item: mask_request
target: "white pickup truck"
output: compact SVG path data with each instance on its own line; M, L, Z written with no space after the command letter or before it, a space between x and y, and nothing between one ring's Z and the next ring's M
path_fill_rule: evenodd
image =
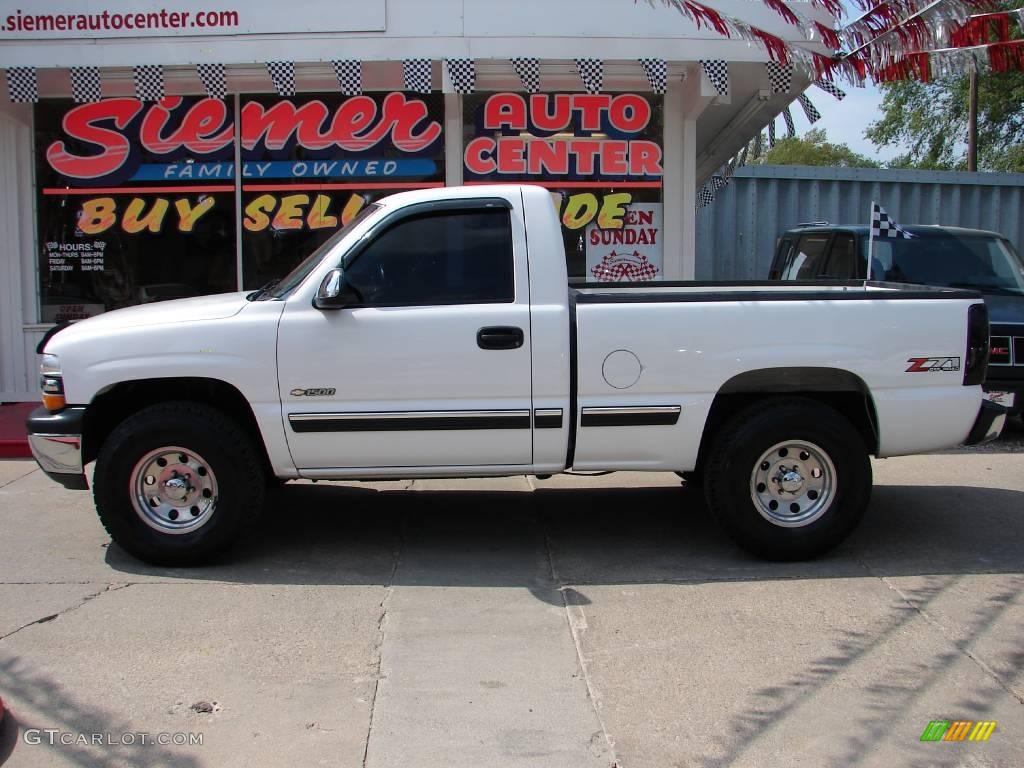
M854 528L868 504L872 484L870 458L915 453L988 439L1002 427L1002 411L981 397L988 350L986 308L977 294L957 290L861 283L663 284L568 287L560 224L548 192L529 186L479 186L401 193L371 206L280 282L261 291L171 301L115 311L52 332L40 343L43 404L28 420L32 449L41 468L68 488L87 489L83 466L95 460L93 487L98 514L113 539L134 556L159 564L187 564L210 558L230 544L260 512L267 484L275 478L352 479L494 476L604 470L675 471L705 486L709 506L738 543L771 558L809 558L838 543Z

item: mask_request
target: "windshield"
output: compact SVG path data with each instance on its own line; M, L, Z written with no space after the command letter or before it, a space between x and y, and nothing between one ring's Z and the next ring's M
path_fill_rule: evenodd
M381 206L374 204L366 207L347 224L342 227L282 279L273 283L268 287L254 294L252 298L260 300L283 299L293 290L301 284L332 248L354 228L370 215L378 210Z
M924 236L911 239L876 239L872 277L879 280L951 287L960 287L998 293L1024 294L1024 264L1009 242L1003 238L979 235L950 235ZM863 251L866 255L868 241L866 237L862 242Z

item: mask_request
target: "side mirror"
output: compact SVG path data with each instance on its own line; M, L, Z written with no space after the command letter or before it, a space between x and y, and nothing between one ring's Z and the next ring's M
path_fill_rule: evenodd
M314 307L323 310L336 310L342 308L352 300L351 292L344 291L344 271L340 268L334 268L326 275L319 288L313 302Z

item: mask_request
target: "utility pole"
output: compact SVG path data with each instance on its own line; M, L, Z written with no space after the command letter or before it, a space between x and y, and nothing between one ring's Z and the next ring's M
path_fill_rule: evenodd
M967 170L973 172L977 170L977 122L978 100L978 79L977 62L975 58L970 69L969 78L969 101L967 149Z

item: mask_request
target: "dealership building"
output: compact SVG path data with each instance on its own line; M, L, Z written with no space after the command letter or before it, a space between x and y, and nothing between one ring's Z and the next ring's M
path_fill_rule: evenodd
M35 399L37 392L35 345L52 324L150 301L256 288L286 273L368 203L400 190L498 182L538 183L549 189L561 219L571 280L677 280L695 277L695 211L707 182L801 94L813 78L799 68L770 66L766 50L746 40L726 38L661 0L585 0L497 2L490 0L316 0L284 5L178 0L172 10L150 0L65 0L27 4L0 0L0 66L5 72L0 100L0 222L0 402ZM727 19L731 12L794 46L822 54L827 50L760 2L724 0L713 7ZM814 4L787 3L802 20L832 26L834 19Z

